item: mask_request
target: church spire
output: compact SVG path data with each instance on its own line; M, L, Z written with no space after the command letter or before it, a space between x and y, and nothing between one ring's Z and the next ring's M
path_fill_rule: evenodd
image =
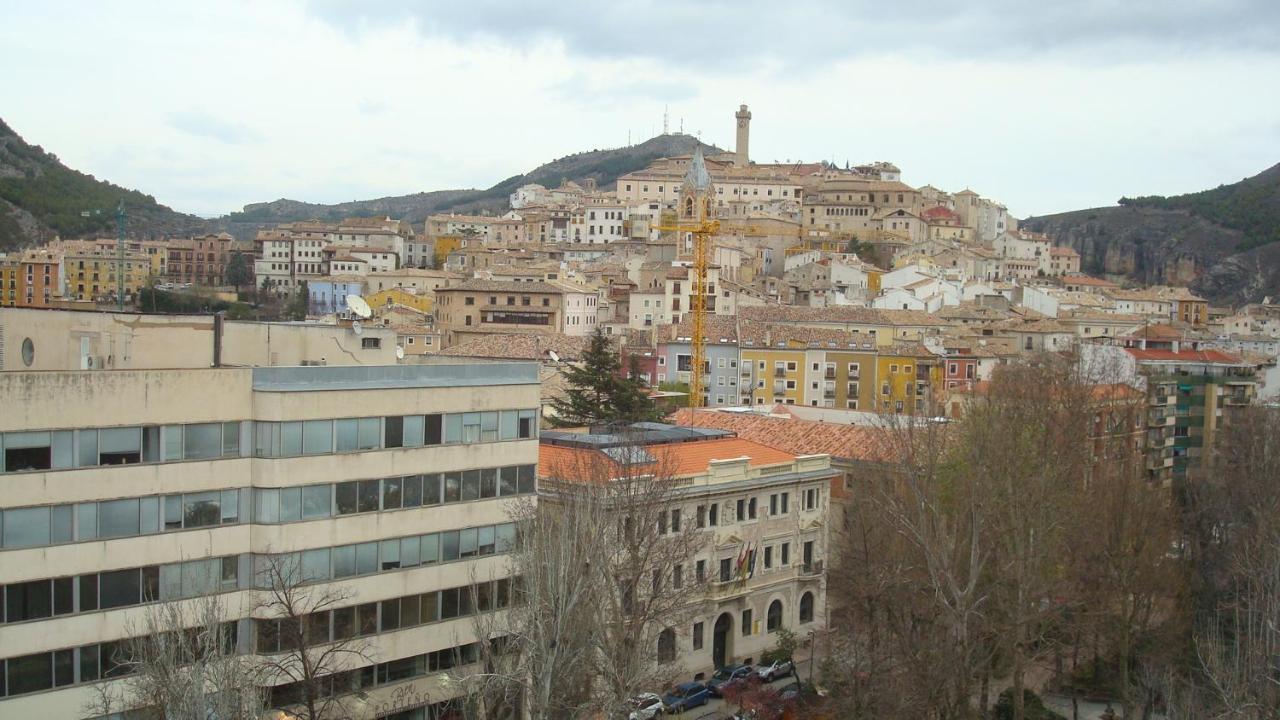
M685 177L685 183L690 185L697 190L704 190L710 187L712 181L706 166L700 145L695 150Z

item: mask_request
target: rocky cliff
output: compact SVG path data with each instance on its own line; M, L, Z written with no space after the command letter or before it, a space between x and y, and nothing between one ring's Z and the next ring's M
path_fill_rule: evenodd
M1070 245L1082 255L1082 268L1089 273L1125 276L1139 282L1186 285L1217 303L1237 304L1280 293L1280 193L1280 164L1258 175L1234 184L1184 196L1123 199L1120 206L1068 212L1025 219L1020 225L1052 236L1058 244Z

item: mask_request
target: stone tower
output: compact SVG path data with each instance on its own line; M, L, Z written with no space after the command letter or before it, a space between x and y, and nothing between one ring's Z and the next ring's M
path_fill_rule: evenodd
M688 170L681 186L678 204L678 215L681 222L700 222L715 219L715 190L700 147L697 147L691 159Z
M749 125L752 115L744 103L735 114L736 122L736 149L734 163L735 167L747 167L749 160Z

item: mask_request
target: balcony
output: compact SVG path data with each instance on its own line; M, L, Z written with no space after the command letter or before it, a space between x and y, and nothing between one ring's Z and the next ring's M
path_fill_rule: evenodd
M784 378L786 375L786 371L781 368L775 368L774 373L774 378Z
M824 574L824 563L821 559L800 565L798 569L798 573L800 577L816 577Z
M836 378L836 374L834 369L829 368L825 370L824 379L830 381L834 381Z

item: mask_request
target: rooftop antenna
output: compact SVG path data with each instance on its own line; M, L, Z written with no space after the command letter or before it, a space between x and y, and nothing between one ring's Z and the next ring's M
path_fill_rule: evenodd
M681 116L679 123L680 133L683 134L683 119Z
M663 136L668 134L669 115L668 108L670 106L664 105L663 124Z

